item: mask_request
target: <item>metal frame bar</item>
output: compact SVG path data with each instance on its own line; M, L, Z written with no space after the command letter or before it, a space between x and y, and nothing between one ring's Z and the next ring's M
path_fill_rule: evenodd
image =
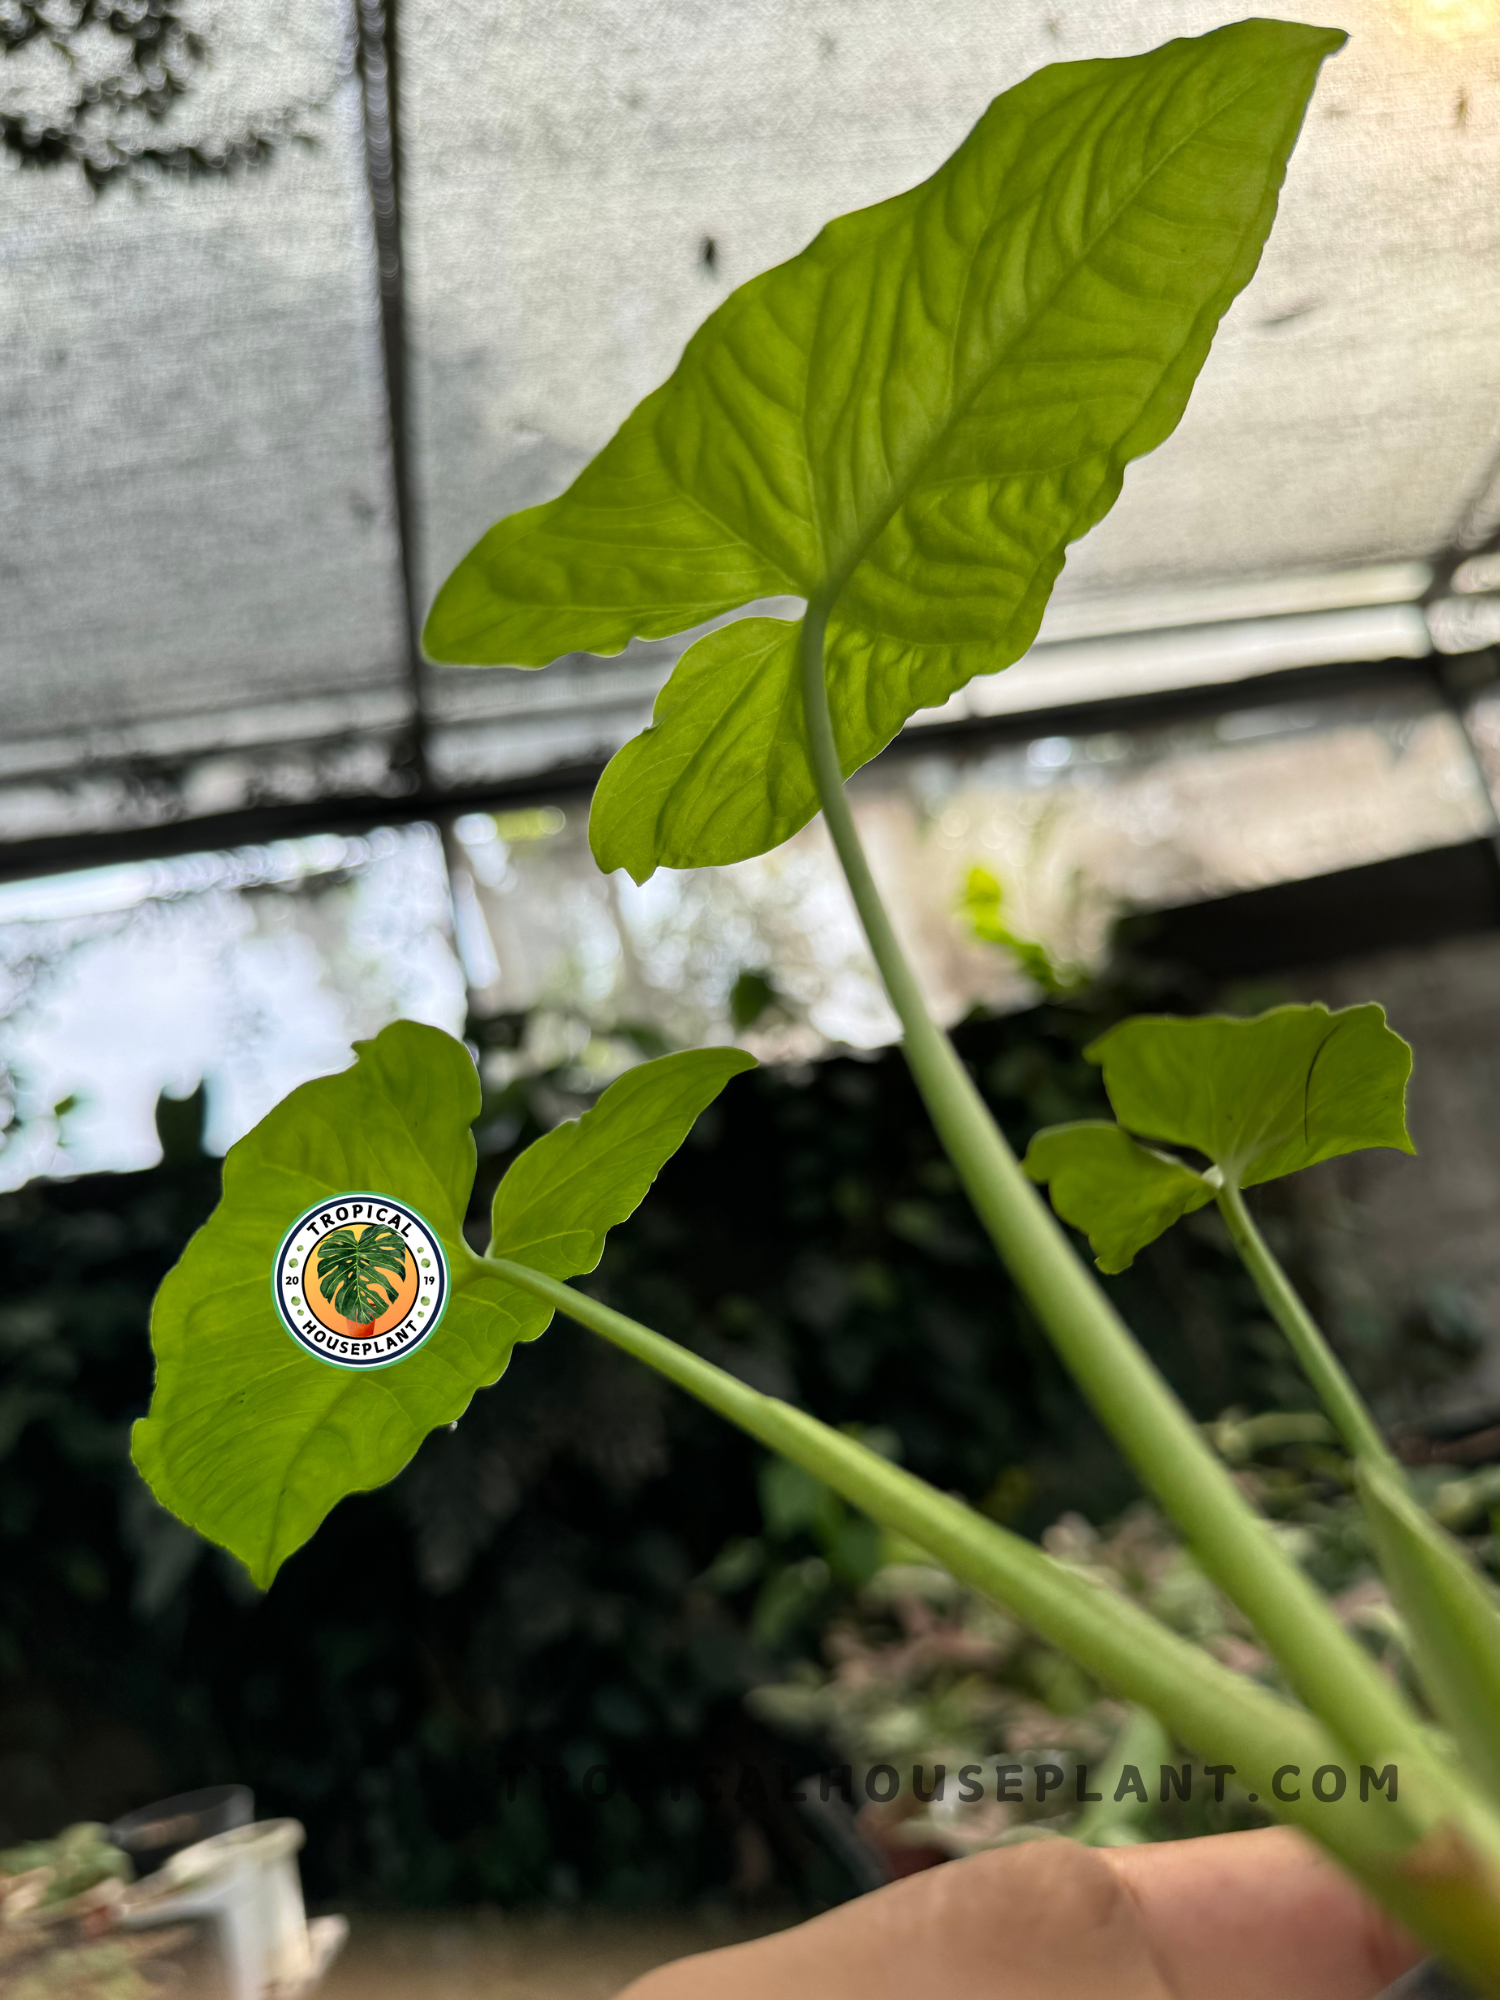
M362 92L365 170L375 248L394 513L398 541L406 643L406 669L411 708L409 737L397 765L419 791L427 785L424 667L420 649L421 615L416 570L416 507L410 443L407 385L408 326L402 229L400 76L396 10L399 0L353 0L357 68Z
M460 789L444 790L425 782L399 794L334 797L248 807L229 812L138 827L43 837L0 848L0 880L24 879L122 861L136 861L253 844L323 832L356 833L378 826L430 821L442 826L461 813L587 796L601 773L603 759ZM1379 694L1415 685L1436 686L1445 704L1452 701L1446 679L1455 662L1400 659L1281 671L1238 682L912 729L897 737L877 762L962 743L976 749L1031 741L1041 737L1140 729L1287 702Z
M401 83L398 0L349 0L363 111L365 169L375 255L394 516L399 548L410 714L407 737L394 761L397 792L267 804L155 824L36 838L0 847L0 882L103 865L261 843L324 831L353 832L423 820L436 822L449 849L452 819L463 812L579 795L593 788L604 760L540 771L521 778L454 790L440 789L432 779L427 756L426 671L420 648L421 613L416 559L418 512L409 434L407 306L402 235ZM1278 671L1241 681L908 729L883 755L890 758L960 741L976 748L1046 736L1141 728L1269 703L1380 691L1423 677L1434 683L1461 725L1496 820L1496 846L1500 853L1500 812L1467 724L1467 694L1458 684L1466 669L1471 680L1479 656L1470 662L1396 660ZM1433 593L1440 591L1469 546L1456 542L1435 565ZM1496 660L1484 655L1483 672L1495 676Z

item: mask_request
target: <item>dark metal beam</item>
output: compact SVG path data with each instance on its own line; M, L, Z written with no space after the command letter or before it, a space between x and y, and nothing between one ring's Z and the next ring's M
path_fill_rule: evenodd
M1490 933L1500 927L1500 863L1492 840L1481 839L1129 918L1120 926L1119 943L1152 959L1189 967L1212 986L1223 980L1290 972L1398 949L1422 948L1453 938Z
M364 795L252 806L230 812L133 827L44 837L0 846L0 880L23 879L94 866L254 844L326 831L351 833L421 820L440 822L463 812L587 797L602 772L603 759L446 792L425 781L398 795ZM1397 660L1284 671L1229 685L1181 690L905 731L882 755L885 761L942 749L983 751L997 745L1022 743L1053 734L1079 736L1206 720L1217 714L1293 702L1381 695L1430 685L1435 672L1447 672L1456 664Z
M365 165L375 248L395 525L398 539L411 719L408 738L398 762L419 790L427 786L423 668L420 650L421 611L416 568L416 506L410 444L407 362L408 334L402 232L402 166L396 0L354 0L357 62L362 91Z

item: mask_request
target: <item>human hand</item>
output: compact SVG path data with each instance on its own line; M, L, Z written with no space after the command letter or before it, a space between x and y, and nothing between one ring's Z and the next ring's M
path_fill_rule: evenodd
M956 2000L1370 2000L1420 1956L1419 1948L1390 1922L1321 1851L1292 1829L1276 1828L1147 1846L1093 1851L1060 1839L992 1851L911 1876L784 1932L664 1966L630 1985L618 2000L917 2000L934 1993Z

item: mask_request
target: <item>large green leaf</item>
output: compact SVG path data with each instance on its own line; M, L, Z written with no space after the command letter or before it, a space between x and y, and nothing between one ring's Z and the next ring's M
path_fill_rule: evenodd
M430 1430L461 1417L475 1390L499 1379L515 1344L540 1335L551 1309L489 1273L461 1234L476 1164L470 1126L481 1102L475 1068L464 1046L435 1029L400 1021L360 1045L352 1068L296 1089L227 1154L222 1201L162 1285L151 1313L157 1372L150 1412L133 1430L134 1461L162 1504L240 1558L263 1588L342 1497L393 1478ZM514 1162L496 1197L497 1250L559 1278L586 1272L597 1264L606 1230L629 1215L701 1110L750 1058L737 1050L713 1049L669 1056L626 1073L583 1119L547 1134ZM318 1201L349 1190L371 1190L408 1203L426 1218L443 1244L452 1275L449 1304L438 1329L408 1359L369 1375L331 1369L301 1350L283 1331L269 1297L272 1263L289 1224Z
M1130 460L1159 446L1179 421L1222 314L1255 270L1319 63L1346 39L1340 31L1251 19L1135 57L1046 67L995 100L951 158L924 184L829 224L803 253L736 290L689 342L679 365L561 497L498 523L459 566L435 601L423 644L439 662L538 666L571 649L614 654L634 636L662 637L766 596L792 594L828 607L826 678L845 771L875 755L912 713L1018 658L1029 647L1068 546L1109 511ZM648 734L627 747L596 799L592 836L600 863L644 878L655 867L741 859L788 837L815 809L792 673L796 627L758 618L712 633L684 654Z
M1405 1123L1404 1099L1411 1066L1411 1049L1386 1024L1382 1008L1372 1003L1332 1012L1322 1005L1280 1007L1254 1018L1141 1016L1126 1021L1096 1040L1084 1053L1099 1065L1119 1126L1088 1122L1048 1128L1034 1137L1023 1164L1033 1179L1049 1183L1056 1212L1088 1234L1101 1269L1118 1272L1180 1216L1206 1204L1224 1179L1244 1188L1342 1154L1374 1146L1414 1151ZM1129 1135L1191 1150L1218 1171L1212 1179Z
M1050 1184L1051 1201L1060 1217L1087 1233L1100 1270L1114 1274L1127 1268L1138 1252L1184 1215L1203 1206L1214 1198L1214 1189L1202 1175L1170 1157L1139 1144L1117 1125L1087 1120L1046 1129L1034 1137L1024 1160L1025 1171L1036 1181Z
M1454 1736L1465 1760L1495 1800L1500 1801L1500 1603L1461 1545L1433 1520L1412 1494L1399 1472L1379 1457L1365 1457L1356 1466L1357 1488L1382 1574L1404 1623L1422 1684L1440 1720Z

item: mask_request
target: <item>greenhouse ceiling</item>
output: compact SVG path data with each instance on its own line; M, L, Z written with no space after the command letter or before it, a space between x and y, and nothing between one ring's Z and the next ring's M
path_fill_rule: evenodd
M1042 63L1138 49L1239 16L1229 0L942 0L403 0L394 28L365 0L221 0L182 10L184 90L158 123L129 105L50 166L22 163L37 134L63 128L80 88L119 69L107 37L13 47L0 76L0 311L6 352L0 658L0 867L65 866L101 836L315 823L355 802L396 814L585 773L639 727L677 648L641 645L616 662L573 658L540 673L431 671L416 660L413 627L444 572L495 516L556 492L675 361L685 337L730 288L801 246L830 215L890 195L934 170L993 95ZM971 683L937 719L960 724L1336 664L1474 651L1500 634L1500 202L1500 0L1333 0L1274 11L1347 27L1350 45L1324 72L1261 271L1232 311L1177 436L1130 472L1115 513L1072 552L1036 648L1009 673ZM148 145L165 164L119 164Z

